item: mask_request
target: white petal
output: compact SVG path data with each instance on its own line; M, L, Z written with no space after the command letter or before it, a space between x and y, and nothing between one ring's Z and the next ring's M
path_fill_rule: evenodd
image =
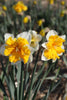
M10 37L14 38L14 35L9 33L7 33L4 35L5 41Z
M35 51L39 50L39 44L40 43L36 42L36 47L32 47L34 50Z
M37 33L37 32L33 30L29 30L28 32L33 35L36 35Z
M59 36L61 37L61 38L65 40L66 39L66 35Z
M47 42L44 42L42 45L43 48L47 48L46 45Z
M31 53L29 60L29 62L32 62L33 60L33 55Z
M35 50L34 49L34 48L29 45L28 46L29 50L30 48L31 54L33 54Z
M55 60L52 60L53 64L57 59Z
M37 33L37 32L33 30L29 30L28 33L29 35L30 33L30 38L32 38L32 36L37 40L35 41L40 42L42 40L42 36L38 34Z
M61 48L64 49L64 45L62 45Z
M28 40L30 44L32 36L35 36L33 37L37 36L36 31L30 30L28 32L29 37L28 35Z
M31 35L32 34L28 33L27 38L28 42L31 43Z
M4 55L4 52L6 44L3 44L0 48L0 54Z
M35 51L39 50L39 45L38 43L35 49Z
M46 37L47 41L52 34L53 36L58 34L56 31L52 30L51 30L47 33Z
M50 60L48 59L44 56L44 50L41 57L41 60L46 61Z
M32 47L32 46L29 47L32 53L33 53L38 50L39 50L39 44L37 43L36 47Z
M31 37L29 33L28 35L28 32L24 32L19 34L18 33L17 38L19 37L24 38L28 40L28 42L31 41Z
M28 34L28 32L23 32L19 34L18 33L17 38L21 37L22 38L26 38Z
M39 43L42 39L42 36L38 34L36 38Z
M61 54L56 54L59 56L60 56L64 53L59 53Z

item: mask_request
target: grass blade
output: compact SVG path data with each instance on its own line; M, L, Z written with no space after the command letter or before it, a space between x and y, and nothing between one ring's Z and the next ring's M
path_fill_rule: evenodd
M53 67L54 65L53 63L51 67L50 65L48 70L47 68L47 70L43 76L43 77L41 81L40 80L41 78L40 79L41 75L40 77L39 75L38 82L40 81L40 84L39 85L35 93L34 94L33 99L31 100L35 100L35 98L37 94L37 93L39 90L44 80Z

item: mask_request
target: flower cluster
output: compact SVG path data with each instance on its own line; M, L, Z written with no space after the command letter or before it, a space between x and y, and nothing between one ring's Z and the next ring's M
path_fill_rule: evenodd
M2 55L2 51L5 56L9 56L9 61L13 63L15 63L19 61L23 61L25 65L29 60L31 62L33 59L32 54L33 54L35 50L36 52L39 48L39 42L41 41L42 37L35 32L37 31L30 30L29 32L25 32L18 34L16 38L14 38L14 35L9 33L7 33L4 35L5 39L5 44L1 47L0 52Z
M32 54L39 49L39 43L42 39L42 36L38 34L37 33L37 32L33 30L29 30L28 32L25 32L18 34L16 38L14 38L14 35L9 33L6 33L4 37L5 37L5 44L3 45L4 49L1 47L0 52L2 55L2 51L3 52L5 56L9 56L9 61L13 63L15 63L19 61L23 61L24 63L24 64L28 62L29 60L30 62L34 59L33 58ZM63 44L64 41L65 43L65 35L59 36L58 37L58 33L56 31L52 30L50 30L47 34L46 36L47 42L44 42L42 45L42 46L44 49L43 53L42 54L41 60L46 61L52 59L53 62L60 58L59 56L60 56L65 52Z

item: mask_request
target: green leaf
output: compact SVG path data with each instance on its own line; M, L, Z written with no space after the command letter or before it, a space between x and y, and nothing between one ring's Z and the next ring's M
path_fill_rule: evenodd
M40 69L37 73L38 74L34 76L33 83L34 85L34 83L39 76L43 71L45 67L46 62L44 62Z
M28 100L30 100L32 87L33 87L33 83L35 72L37 67L37 63L39 54L39 50L36 57L36 59L33 71L31 81L30 87L27 93L28 93Z
M31 100L35 100L35 98L37 94L37 93L39 90L44 80L51 70L54 66L54 64L51 64L48 68L43 76L43 78L41 78L41 74L39 77L37 81L37 83L40 82L39 86L38 87L34 93L33 99ZM37 87L37 84L36 85Z
M65 56L63 56L63 59L66 66L67 66L67 60Z
M22 71L21 78L21 87L20 96L20 100L24 100L24 91L23 88L24 90L23 85L24 79L23 81L24 75L24 71Z
M6 64L5 70L6 74L8 70L9 59ZM2 77L1 77L4 84L5 78L5 76L3 72L2 73Z
M59 81L55 83L53 82L50 86L46 95L47 96L43 96L45 97L41 100L47 100L49 95L50 95L51 91L52 93L60 83L61 80L59 80Z
M12 96L13 98L12 93L10 87L10 79L5 70L4 64L3 63L1 58L1 61L2 69L4 73L6 80L5 78L7 85L10 96L10 99L12 100Z
M22 65L21 67L21 62L17 64L17 75L16 76L18 85L17 90L17 100L19 100L19 86L21 73L21 69Z
M4 96L3 100L9 100L8 97Z
M3 92L5 96L6 95L7 97L6 89L5 91L5 86L3 84L1 78L0 81L0 88Z
M9 86L12 98L14 99L14 97L15 87L13 82L10 76L9 77L9 83L7 85L9 84Z

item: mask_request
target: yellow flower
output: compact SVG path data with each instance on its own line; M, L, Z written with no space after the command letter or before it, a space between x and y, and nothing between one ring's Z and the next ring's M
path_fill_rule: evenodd
M39 20L38 22L37 20L37 24L40 26L41 26L43 22L41 21L43 20Z
M65 10L62 10L60 16L63 17L64 17L65 13Z
M25 24L28 23L28 19L29 20L27 16L25 17L24 17L23 21Z
M61 1L61 5L65 5L65 1Z
M48 29L50 28L47 27L43 28L40 32L40 34L43 38L45 36L45 32L46 33L50 30Z
M4 44L3 49L2 47L0 51L1 55L4 47L5 49L4 50L4 54L5 56L9 56L9 61L13 63L15 63L22 60L24 63L25 65L29 60L30 56L30 54L32 58L31 51L29 45L29 43L27 39L28 38L27 33L23 32L23 33L17 35L17 38L14 38L13 34L6 33L4 37L5 37L5 46ZM26 37L26 38L25 39L25 37Z
M41 26L44 21L45 23L45 20L43 19L41 19L37 21L38 26Z
M20 61L22 58L24 62L24 64L28 62L30 54L30 50L29 50L28 46L25 46L29 44L27 40L20 37L16 39L17 38L12 39L12 37L9 37L6 42L5 51L4 49L4 54L5 56L9 56L9 61L15 63L18 61Z
M33 3L35 5L38 3L36 2L38 1L34 0Z
M2 6L2 9L5 11L7 11L7 7L6 6Z
M40 34L43 38L45 35L45 29L43 29L40 31Z
M49 0L49 2L52 6L54 4L54 0Z
M65 35L61 36L58 36L57 32L53 30L52 30L50 31L49 31L46 37L48 41L48 42L42 44L42 45L45 49L43 52L42 56L42 60L48 60L52 59L54 63L55 60L61 58L58 56L63 55L61 54L65 52L63 44L64 41L65 43Z
M23 2L19 1L18 0L17 4L13 5L13 9L18 13L21 13L23 11L27 11L27 9L28 9L26 5L23 4Z

